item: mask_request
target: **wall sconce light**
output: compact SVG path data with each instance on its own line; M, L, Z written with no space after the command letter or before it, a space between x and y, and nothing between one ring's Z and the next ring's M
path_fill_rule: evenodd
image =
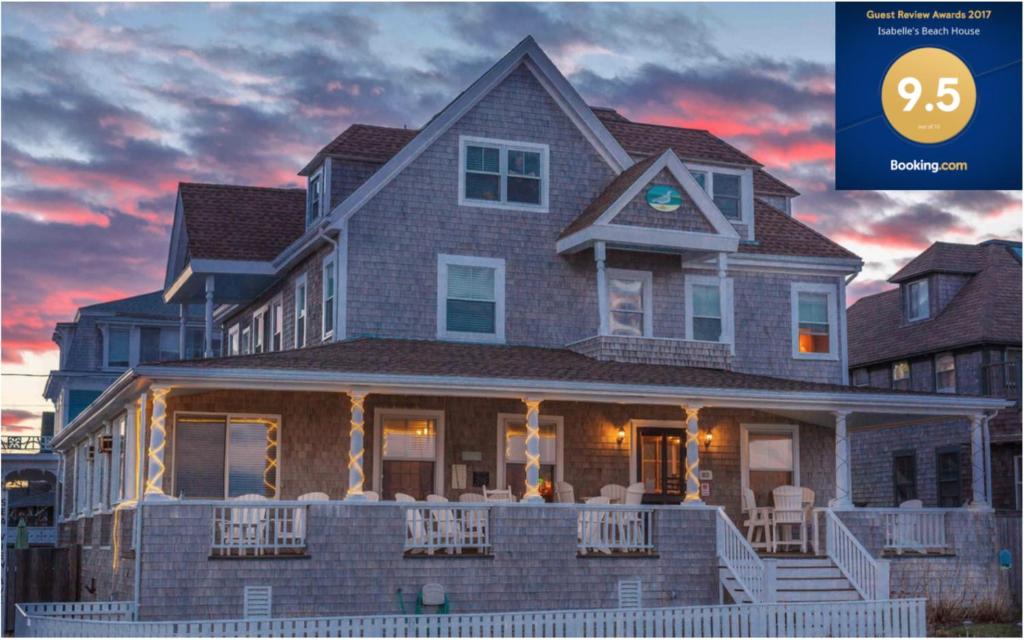
M709 430L704 433L704 445L705 449L709 448L713 440L712 432Z
M619 427L617 434L617 444L622 445L625 439L626 434L624 427Z

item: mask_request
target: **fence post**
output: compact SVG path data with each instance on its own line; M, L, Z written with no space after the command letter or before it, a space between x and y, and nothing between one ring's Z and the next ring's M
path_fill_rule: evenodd
M876 577L876 588L875 599L884 600L890 599L890 562L888 559L878 558L876 561L877 570Z
M773 558L765 558L763 561L765 569L764 575L763 594L764 603L777 603L777 597L776 591L777 587L777 559Z

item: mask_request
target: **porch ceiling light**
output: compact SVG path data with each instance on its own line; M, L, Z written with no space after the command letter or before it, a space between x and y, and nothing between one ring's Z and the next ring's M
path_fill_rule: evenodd
M617 432L617 444L621 446L624 442L626 435L625 428L622 426L620 426Z

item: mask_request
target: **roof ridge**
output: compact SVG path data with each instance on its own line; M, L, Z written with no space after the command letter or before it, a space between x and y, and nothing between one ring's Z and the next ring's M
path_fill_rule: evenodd
M306 189L301 187L273 187L253 185L247 185L220 183L192 182L193 181L179 181L179 187L184 186L213 187L235 189L252 189L282 191L306 191Z

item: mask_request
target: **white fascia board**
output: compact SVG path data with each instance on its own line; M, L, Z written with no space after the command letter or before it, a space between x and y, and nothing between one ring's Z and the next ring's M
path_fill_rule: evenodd
M728 270L733 271L748 271L789 273L793 274L830 276L856 274L860 272L863 262L859 259L826 258L797 256L787 256L764 254L746 254L738 252L729 256ZM712 259L703 259L699 262L687 263L686 267L718 271L717 263Z
M276 274L276 270L271 262L265 261L231 260L207 259L193 259L190 263L193 272L206 275L213 274L235 274L258 275L268 275L272 276Z
M230 315L242 306L238 304L221 304L216 307L213 314L213 318L215 323L224 319L225 317Z
M137 367L138 374L170 386L237 388L257 388L268 385L279 389L333 390L341 392L357 387L368 393L410 392L457 396L468 395L497 395L503 397L521 397L525 394L543 399L587 399L600 402L621 402L664 404L679 404L681 399L705 406L745 408L767 407L829 411L848 410L864 413L891 413L894 409L925 415L965 415L1009 407L1013 404L1001 399L968 396L830 391L783 391L580 382L557 380L486 378L460 376L403 375L266 369L219 369L157 366Z
M181 289L193 275L191 264L188 264L181 272L176 279L163 293L163 299L165 303L170 304L171 302Z
M586 248L599 241L603 241L611 245L624 245L656 249L679 250L695 250L734 253L737 249L739 241L737 236L729 237L713 234L609 224L599 225L595 223L556 242L556 250L559 254L575 252Z
M127 397L137 392L143 386L144 380L140 379L134 369L128 369L122 374L93 401L83 409L79 415L56 434L51 442L51 446L55 449L59 449L65 442L72 442L89 429L90 425L98 420L103 419L112 406L121 410L127 401Z
M355 213L500 83L525 59L533 62L527 67L541 74L542 85L555 89L554 96L560 105L571 107L567 113L574 122L585 124L589 130L591 142L599 141L598 151L618 174L634 162L592 113L568 82L558 71L532 38L528 37L494 65L423 128L409 143L331 212L331 226L336 228Z
M179 265L177 258L180 248L183 242L187 247L187 233L184 226L183 202L181 196L179 187L176 200L169 250L166 267L164 287L165 289L172 284L172 275L180 272L184 265Z

